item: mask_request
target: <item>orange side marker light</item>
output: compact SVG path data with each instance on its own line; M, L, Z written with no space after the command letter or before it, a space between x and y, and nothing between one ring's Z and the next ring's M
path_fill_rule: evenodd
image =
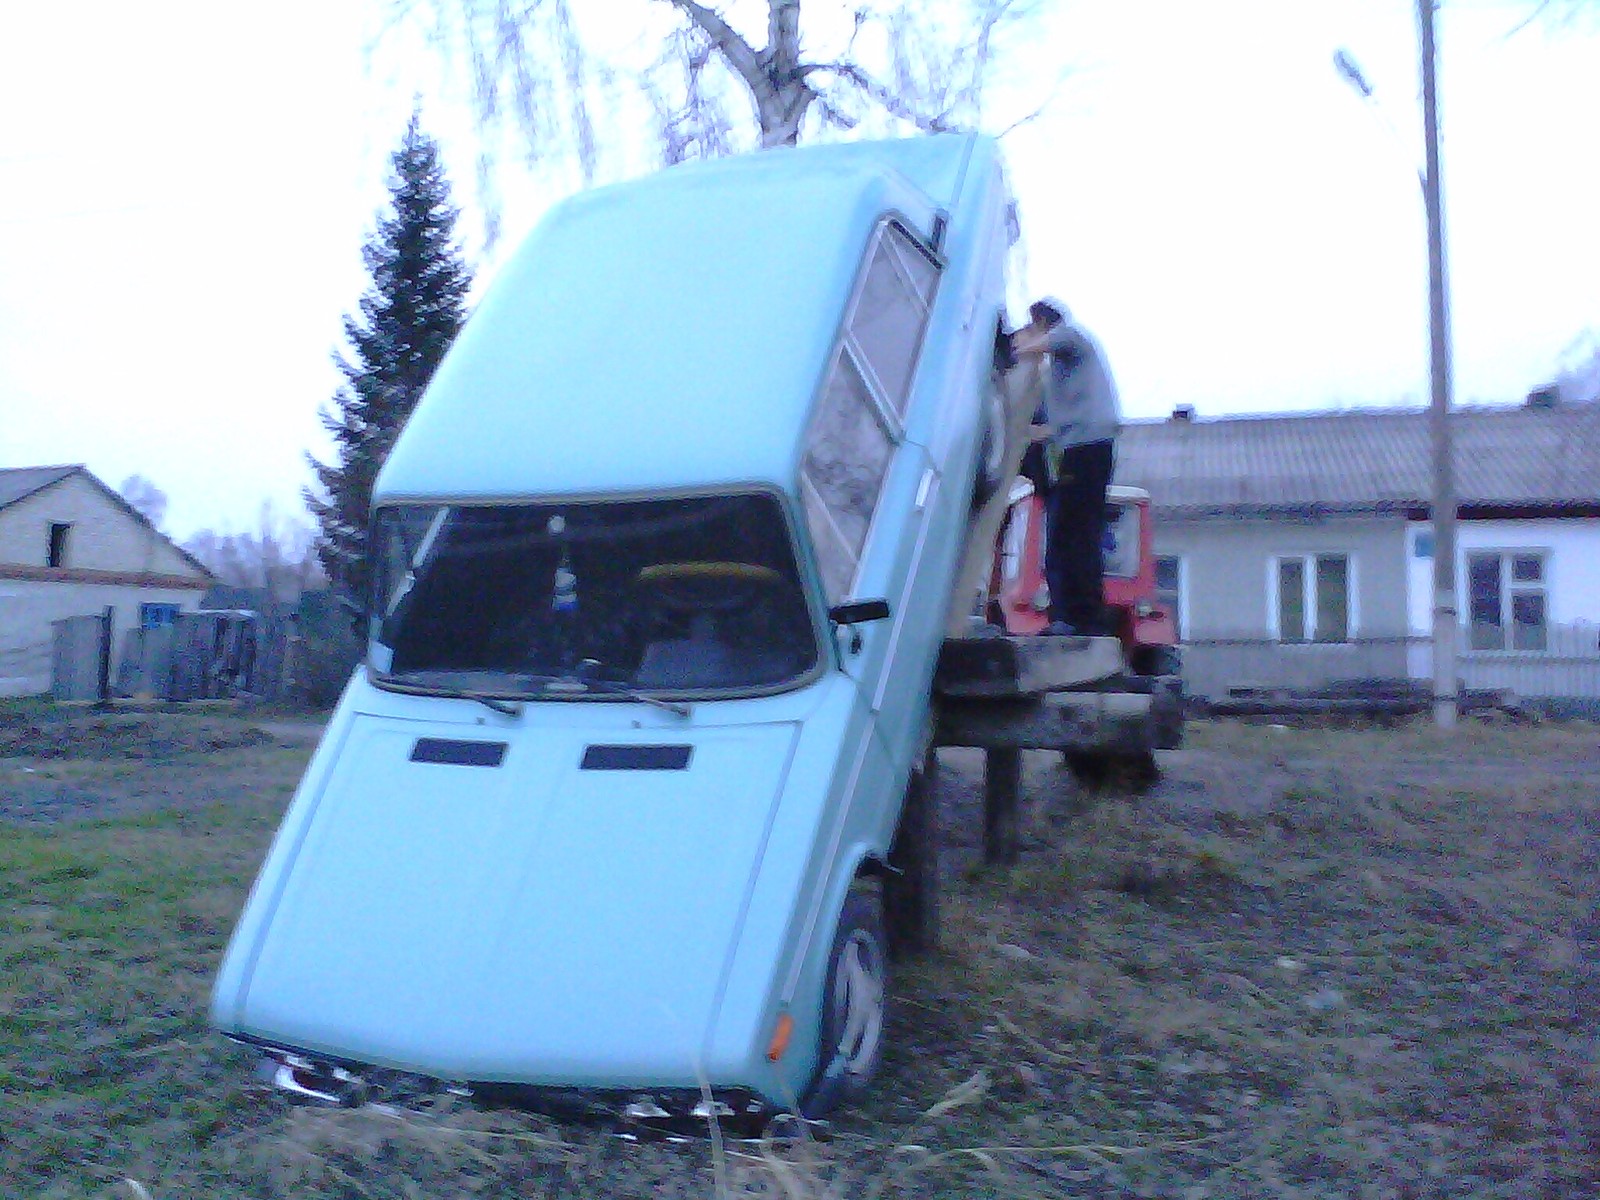
M794 1029L794 1020L787 1012L778 1017L767 1051L768 1060L775 1063L779 1061L788 1048Z

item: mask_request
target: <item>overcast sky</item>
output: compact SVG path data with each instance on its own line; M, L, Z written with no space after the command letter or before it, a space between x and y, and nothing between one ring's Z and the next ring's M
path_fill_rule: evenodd
M383 176L415 95L422 95L425 124L444 140L476 255L470 130L430 61L393 48L367 53L384 11L380 0L289 0L250 6L203 0L83 0L71 5L28 5L8 14L0 56L0 174L0 467L83 462L113 488L137 471L169 493L168 531L183 539L199 528L248 528L264 498L298 514L304 450L326 453L316 414L338 383L328 358L365 282L358 249L384 199ZM1011 80L1021 92L1069 68L1048 114L1005 139L1027 239L1027 290L1062 295L1107 344L1129 416L1157 416L1190 402L1205 415L1417 403L1426 395L1426 277L1413 0L1059 0L1032 38L1036 49ZM1600 110L1600 23L1513 31L1535 0L1446 0L1439 29L1458 400L1512 402L1555 374L1564 349L1600 322L1600 161L1593 149ZM508 249L566 183L531 180L506 167ZM1389 126L1336 76L1330 58L1343 45L1363 64Z

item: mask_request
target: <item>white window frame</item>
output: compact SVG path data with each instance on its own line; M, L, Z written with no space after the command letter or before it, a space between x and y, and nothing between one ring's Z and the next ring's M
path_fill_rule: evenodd
M1358 640L1360 624L1358 574L1358 561L1356 555L1348 551L1328 551L1273 555L1267 563L1268 624L1272 640L1282 646L1347 646ZM1317 564L1320 559L1343 558L1346 565L1346 636L1340 641L1316 641L1315 637L1318 621L1316 588ZM1281 608L1280 579L1281 563L1298 561L1302 566L1302 602L1303 640L1285 640L1281 626Z
M1550 576L1553 552L1548 546L1517 547L1476 546L1463 549L1460 567L1465 603L1464 652L1473 655L1547 655L1552 624ZM1496 648L1477 648L1472 645L1473 632L1471 566L1473 557L1498 556L1500 568L1499 613L1503 645ZM1514 597L1519 594L1538 594L1543 597L1545 649L1517 648L1510 644L1513 639ZM1535 557L1540 562L1540 580L1535 584L1513 581L1512 562L1519 557Z

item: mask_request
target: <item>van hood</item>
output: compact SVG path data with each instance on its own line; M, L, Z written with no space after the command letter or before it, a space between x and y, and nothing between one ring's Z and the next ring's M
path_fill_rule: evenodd
M274 846L273 857L286 856L270 894L252 897L246 944L230 948L232 996L218 994L215 1009L223 1028L294 1048L451 1079L603 1086L695 1084L797 735L793 724L635 729L528 728L504 732L358 716L320 793L296 801L314 806L297 844Z

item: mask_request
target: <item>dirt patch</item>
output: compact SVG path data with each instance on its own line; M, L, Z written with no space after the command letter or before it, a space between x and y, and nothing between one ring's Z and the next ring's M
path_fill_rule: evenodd
M182 811L285 794L315 737L316 724L304 721L268 724L243 716L158 711L105 713L84 709L65 709L23 714L0 714L0 821L41 822L106 819L168 809Z
M273 735L251 723L234 718L217 718L160 712L67 712L54 715L0 717L0 758L109 760L113 759L161 760L270 743Z

